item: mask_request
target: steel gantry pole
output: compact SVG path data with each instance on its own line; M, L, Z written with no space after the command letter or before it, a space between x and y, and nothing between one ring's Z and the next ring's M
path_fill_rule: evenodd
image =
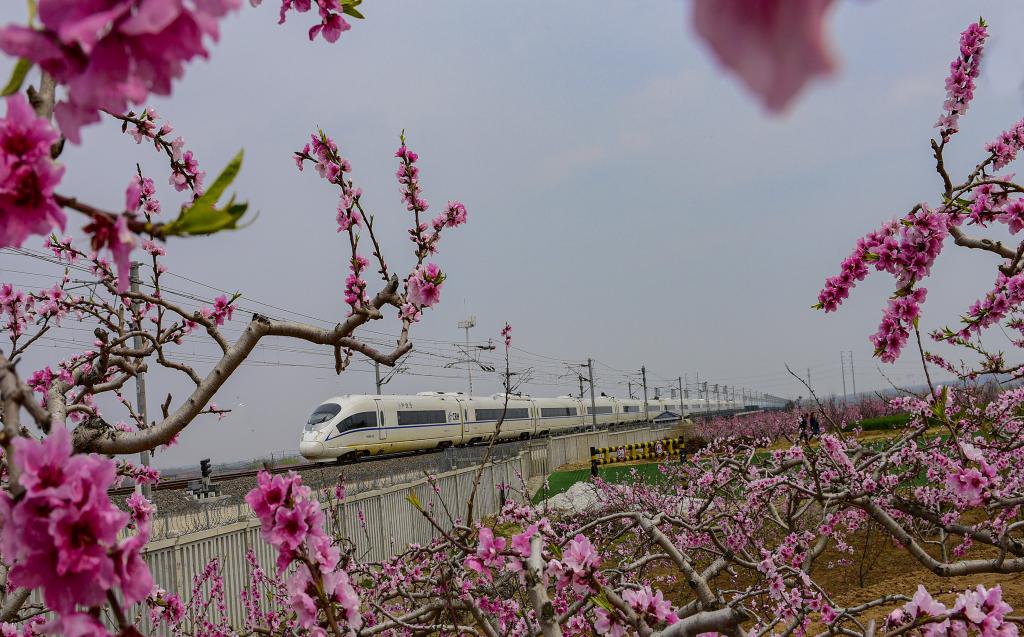
M845 370L846 367L845 362L845 352L841 352L841 369L842 383L844 394L844 404L848 401L848 397L846 385Z
M684 393L682 376L677 378L679 389L679 401L680 419L684 417L685 408L684 410L684 401L685 397Z
M145 372L140 372L136 375L137 403L138 414L144 424L148 425L145 378ZM130 271L130 283L132 292L138 294L140 290L139 263L132 261ZM141 324L133 338L133 347L137 350L144 349L144 343L141 334ZM148 450L142 450L140 454L140 462L143 467L150 467L150 455ZM152 500L151 488L149 484L144 484L141 490L143 495L148 499ZM133 312L139 313L140 301L132 301Z
M594 429L597 430L596 404L594 384L593 363L591 358L589 358L587 363L590 389L592 425Z
M851 371L852 389L855 402L856 400L857 392L856 388L855 377L855 372L853 360L853 354L852 349L849 353L850 371Z
M458 323L458 327L465 330L465 355L467 359L467 370L469 390L468 396L472 398L472 367L474 363L473 357L470 355L469 340L469 329L476 326L476 321L475 316L472 316L467 319Z
M376 391L377 395L381 395L381 386L380 365L378 361L374 361L375 375L375 379Z
M644 420L645 422L649 421L648 406L648 393L646 377L646 371L645 366L641 366L641 371L643 387L643 398Z

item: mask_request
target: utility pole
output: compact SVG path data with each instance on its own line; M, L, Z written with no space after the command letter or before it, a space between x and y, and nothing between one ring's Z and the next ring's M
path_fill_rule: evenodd
M855 402L856 400L857 392L856 388L855 377L855 373L853 359L853 354L852 349L849 353L849 359L851 375L852 383L852 389Z
M680 408L680 418L682 419L684 411L684 404L683 406L684 395L683 382L682 377L678 377L679 392Z
M594 429L597 430L596 405L594 383L594 379L592 359L588 358L587 364L590 388L592 425Z
M584 379L582 375L578 374L579 386L579 396L582 401L583 395L584 397L583 385L583 381Z
M377 395L381 395L381 386L380 365L378 361L374 361L375 373L375 377L376 391Z
M848 396L846 387L845 370L845 353L841 351L841 369L842 381L844 393L844 404L848 401Z
M140 372L136 375L137 405L138 414L144 424L148 424L145 381L145 372ZM140 293L139 263L132 261L130 271L130 279L131 291L136 294ZM145 345L141 335L141 323L133 339L133 347L137 350L143 349ZM150 455L148 450L142 450L140 454L140 462L143 467L150 467ZM148 499L152 499L151 488L149 483L141 486L142 494ZM138 301L132 301L133 312L138 313L140 304Z
M645 422L649 420L648 407L648 395L647 388L646 373L645 366L641 366L641 370L643 386L643 398L644 420Z
M476 321L475 316L470 316L469 318L458 323L458 327L465 330L465 334L467 365L467 369L469 388L469 392L468 396L472 398L472 369L473 363L472 356L470 356L469 343L469 329L476 325Z
M807 375L807 384L809 393L813 395L813 390L811 389L812 385L811 380L811 375L810 370L808 367L806 371ZM810 401L810 396L808 400Z
M710 397L708 389L708 382L704 380L703 386L705 398L705 412L707 416L710 411Z
M630 399L633 399L633 393L631 381L627 381L628 390L628 394Z

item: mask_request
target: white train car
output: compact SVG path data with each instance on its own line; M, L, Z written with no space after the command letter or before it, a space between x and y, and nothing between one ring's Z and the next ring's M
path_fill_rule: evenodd
M496 394L489 398L473 398L466 400L471 420L466 424L473 429L473 436L466 441L471 443L489 441L494 434L499 421L502 421L498 435L498 440L525 439L535 434L535 418L533 401L527 397L509 395L506 409L505 394Z
M598 427L642 422L660 414L660 402L654 407L659 410L643 413L643 401L602 396L595 399L596 411L592 416L590 401L569 396L533 399L528 396L496 394L489 397L470 397L454 392L422 392L415 395L349 395L330 398L316 408L306 423L299 445L300 455L311 460L352 459L379 454L444 448L450 446L484 443L494 438L500 420L499 440L526 439L540 435L554 435L591 427L595 416Z
M619 418L619 422L625 424L632 424L639 423L644 421L643 406L642 400L632 399L619 399L618 402L620 410Z
M647 414L647 419L651 420L658 416L665 411L662 400L652 398L648 399Z
M596 417L596 422L598 427L603 427L618 423L619 408L615 399L605 396L595 397L593 406L585 399L586 419L586 425L592 425Z
M556 398L537 398L532 401L537 412L537 417L535 435L548 435L581 428L585 426L583 405L582 401L571 396L563 396Z
M335 397L327 400L314 410L307 422L299 447L300 454L309 459L355 458L368 455L444 447L465 443L465 401L458 393L424 392L415 396L389 396L355 395Z

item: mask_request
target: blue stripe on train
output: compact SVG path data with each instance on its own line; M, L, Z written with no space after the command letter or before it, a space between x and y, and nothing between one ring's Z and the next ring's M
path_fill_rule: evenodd
M365 433L371 430L391 430L417 428L432 427L448 427L461 426L460 422L453 422L451 423L442 423L411 425L404 425L384 427L354 429L342 433L329 436L325 441L330 441L341 437L348 434L359 433ZM541 420L546 420L562 418L582 418L578 415L576 416L558 416L540 417ZM481 420L479 421L471 421L464 423L468 425L487 423L496 423L498 420ZM532 418L508 419L504 422L525 421L534 420ZM596 414L599 416L608 416L617 414Z

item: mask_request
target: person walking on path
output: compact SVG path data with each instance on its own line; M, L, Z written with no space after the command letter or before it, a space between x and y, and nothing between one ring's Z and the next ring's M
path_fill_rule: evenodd
M799 421L799 438L802 443L807 441L809 424L807 414L801 414Z
M812 413L810 417L811 434L816 438L820 435L820 425L816 415L816 413Z

